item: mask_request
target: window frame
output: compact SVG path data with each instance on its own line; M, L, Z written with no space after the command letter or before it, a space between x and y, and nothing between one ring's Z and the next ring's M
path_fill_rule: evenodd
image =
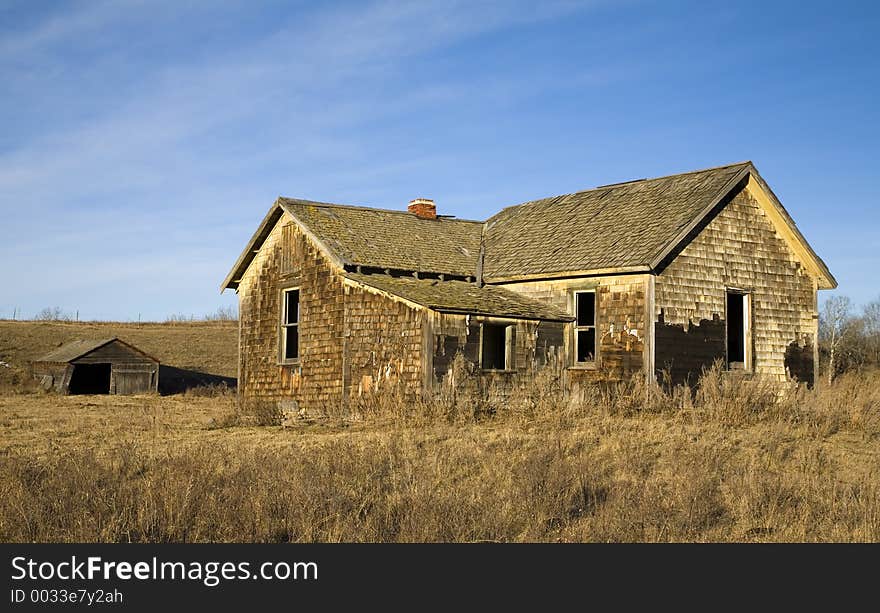
M515 371L515 362L514 331L516 324L511 322L483 321L480 325L479 356L479 365L482 372L496 372L498 373ZM492 368L484 368L485 337L484 332L486 325L502 328L504 329L504 345L503 349L504 361L504 366L502 369Z
M572 295L572 310L575 318L572 323L573 337L573 345L572 362L574 367L579 368L595 368L598 362L599 354L598 329L598 293L596 288L588 288L590 289L575 290ZM578 325L578 296L582 294L593 294L593 325ZM592 329L594 334L593 347L593 360L578 361L579 349L579 332L588 330Z
M726 287L724 296L725 322L725 366L727 371L753 372L754 368L754 355L752 343L753 317L753 302L751 290L732 287ZM736 295L741 296L743 301L742 308L743 328L741 332L743 347L743 361L731 362L729 358L730 353L729 316L729 295Z
M279 363L283 365L299 363L301 352L300 334L301 314L301 296L300 285L286 287L281 289L281 301L279 328ZM295 327L297 339L297 353L295 357L291 358L287 358L287 348L288 330ZM288 295L293 292L297 292L297 317L295 323L288 323Z

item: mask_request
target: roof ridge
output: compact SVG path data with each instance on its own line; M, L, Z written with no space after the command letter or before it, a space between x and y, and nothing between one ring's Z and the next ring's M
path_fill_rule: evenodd
M487 223L504 212L511 209L557 198L564 198L601 190L637 183L668 179L717 170L721 170L738 166L754 165L751 160L744 161L673 174L629 180L621 182L602 185L573 192L543 197L507 206L503 208L495 214L490 217Z
M288 203L320 207L351 209L413 216L410 212L405 210L346 204L321 202L304 199L279 196L278 200L282 200ZM437 220L443 220L483 224L483 221L461 218L448 215L437 215Z
M753 165L751 159L739 162L710 167L666 175L637 179L602 185L591 189L599 189L621 185L638 182L673 178L683 176L730 168L737 166ZM592 191L590 190L582 190L585 191Z

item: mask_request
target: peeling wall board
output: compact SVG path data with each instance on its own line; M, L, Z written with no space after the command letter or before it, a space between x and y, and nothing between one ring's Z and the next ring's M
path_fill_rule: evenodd
M492 384L500 390L508 389L533 373L535 369L548 364L556 364L562 352L565 324L558 322L541 322L477 316L446 314L434 314L434 382L438 385L448 373L456 354L461 353L465 359L474 365L484 381ZM494 373L481 370L481 325L488 323L502 324L512 326L510 337L512 345L509 349L509 361L513 364L507 373Z
M573 354L574 341L571 326L564 326L564 334L561 359L569 366L568 377L572 385L601 381L626 379L643 370L644 366L643 354L647 330L646 292L651 274L629 274L600 277L535 281L505 284L506 288L549 303L570 313L574 313L573 298L575 291L592 290L596 292L596 323L598 355L595 363L587 367L575 366Z
M346 396L350 399L370 392L396 388L407 397L413 398L421 394L423 389L423 327L428 319L425 310L355 286L348 285L344 288L345 300L345 330L344 339L346 355Z

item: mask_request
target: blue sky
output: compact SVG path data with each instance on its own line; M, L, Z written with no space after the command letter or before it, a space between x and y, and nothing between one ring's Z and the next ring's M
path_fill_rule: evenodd
M837 277L842 292L861 304L880 296L880 198L876 180L880 158L880 11L875 3L545 2L366 2L346 3L141 1L38 2L14 1L0 3L0 255L6 280L0 293L0 318L17 309L27 317L50 305L95 319L160 319L178 313L201 315L236 302L234 293L218 294L219 283L278 194L399 209L417 196L434 197L441 213L481 219L510 204L628 179L655 176L752 159Z

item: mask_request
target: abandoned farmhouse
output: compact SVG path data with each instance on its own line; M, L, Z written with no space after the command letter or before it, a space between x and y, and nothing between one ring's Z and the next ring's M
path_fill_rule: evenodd
M836 287L835 280L751 162L663 177L616 184L508 207L482 223L439 215L432 200L414 199L404 211L338 205L281 197L274 203L220 288L236 290L240 299L239 390L244 398L289 400L305 407L330 403L346 405L356 397L396 385L413 394L426 394L440 386L459 352L485 379L501 386L521 382L542 367L559 369L565 389L573 395L592 383L665 373L675 382L692 381L718 359L729 368L785 380L792 378L812 385L817 367L817 291Z

